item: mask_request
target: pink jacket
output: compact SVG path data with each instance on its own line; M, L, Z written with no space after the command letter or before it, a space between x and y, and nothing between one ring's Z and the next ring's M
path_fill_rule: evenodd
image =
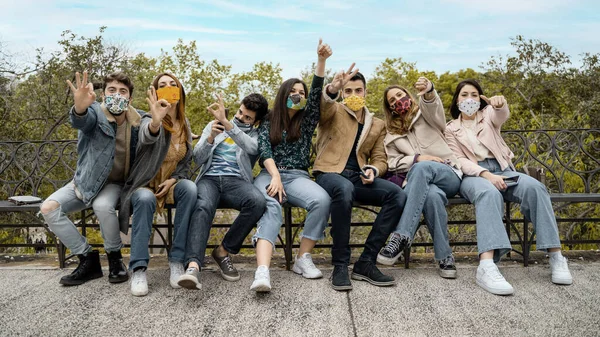
M515 156L506 144L501 135L501 126L508 118L510 114L507 104L503 107L496 109L489 105L476 113L476 132L477 138L494 156L503 170L509 167L514 168L511 159ZM458 158L462 170L465 175L472 176L478 176L486 170L477 164L477 160L467 134L461 124L462 116L448 123L444 132L446 140L449 146Z

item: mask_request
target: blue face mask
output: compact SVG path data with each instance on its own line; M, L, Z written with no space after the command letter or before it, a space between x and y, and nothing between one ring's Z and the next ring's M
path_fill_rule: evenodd
M287 108L296 110L300 110L305 108L307 101L307 99L302 96L298 94L292 94L288 96L287 103Z

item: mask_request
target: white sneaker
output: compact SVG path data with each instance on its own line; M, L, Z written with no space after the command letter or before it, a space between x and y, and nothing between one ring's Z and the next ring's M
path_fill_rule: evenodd
M315 279L320 278L323 276L321 271L315 266L312 260L310 253L304 253L300 258L296 258L294 265L292 269L296 274L299 274L308 279Z
M178 262L169 262L170 272L170 284L172 288L177 289L181 288L181 287L178 283L178 282L180 278L184 273L184 268L182 263Z
M556 284L567 285L573 284L572 277L568 267L567 260L564 256L560 255L555 257L551 256L549 261L552 273L552 282Z
M133 272L131 279L131 291L132 295L137 296L144 296L148 294L148 287L146 274L146 270L142 269Z
M510 295L514 293L513 287L507 282L498 269L495 263L493 263L488 265L484 266L480 264L477 270L476 279L476 283L485 290L493 294L498 295Z
M268 267L262 265L257 268L255 274L255 278L252 284L250 289L259 292L271 292L270 275Z

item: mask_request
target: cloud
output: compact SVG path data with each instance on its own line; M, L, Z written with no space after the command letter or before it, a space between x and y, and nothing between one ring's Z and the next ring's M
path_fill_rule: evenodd
M99 20L95 19L81 21L81 24L86 25L117 27L140 28L140 29L149 30L176 31L183 32L206 33L228 35L243 35L247 34L247 31L237 30L229 30L214 28L210 28L197 25L167 24L169 25L159 24L154 20L119 18L114 18L110 19L103 19Z
M466 0L442 0L442 3L461 6L466 10L473 12L484 12L490 15L522 13L540 13L553 11L565 7L572 7L577 0L571 0L567 1L561 0L489 0L482 1Z

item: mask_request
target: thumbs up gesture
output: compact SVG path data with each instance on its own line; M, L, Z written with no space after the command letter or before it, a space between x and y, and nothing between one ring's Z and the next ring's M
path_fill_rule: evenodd
M484 95L480 95L480 98L490 105L495 109L502 108L507 102L503 95L495 96L488 98Z
M322 42L322 38L319 38L319 43L317 48L317 52L319 61L323 61L330 57L332 55L332 51L331 47L327 44L323 44Z

